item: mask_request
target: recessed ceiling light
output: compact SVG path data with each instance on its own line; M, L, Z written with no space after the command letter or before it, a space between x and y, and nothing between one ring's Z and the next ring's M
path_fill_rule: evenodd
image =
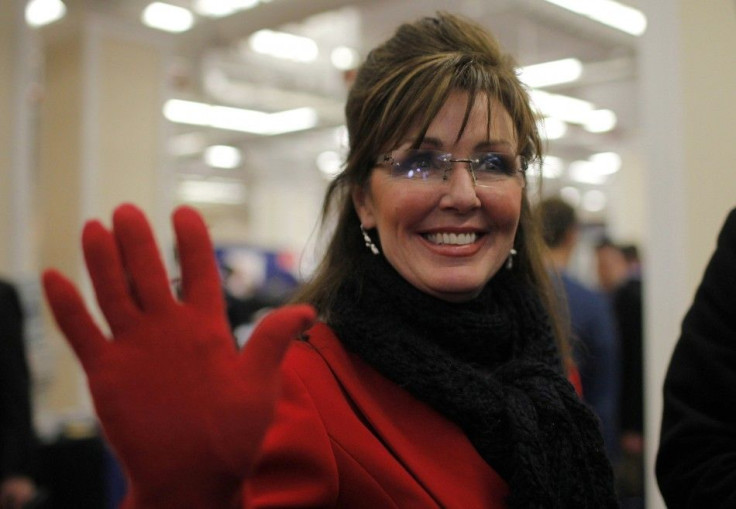
M355 68L358 63L358 53L354 49L344 46L338 46L331 53L331 63L337 68L341 70L347 70Z
M238 167L242 161L241 151L235 147L224 145L214 145L207 148L204 153L204 161L210 166L215 168L230 169Z
M194 16L188 9L170 4L159 2L155 2L148 5L144 10L141 17L143 23L149 27L174 33L184 32L190 29L194 23Z
M332 179L339 174L342 168L342 160L339 154L334 151L324 151L319 154L316 161L317 166L322 175L331 180Z
M602 109L598 110L595 110L589 113L583 124L584 129L590 132L599 133L611 131L617 125L617 117L613 111L606 109Z
M25 11L25 17L27 24L33 27L38 27L52 23L62 18L66 12L66 5L60 0L30 0L26 6Z

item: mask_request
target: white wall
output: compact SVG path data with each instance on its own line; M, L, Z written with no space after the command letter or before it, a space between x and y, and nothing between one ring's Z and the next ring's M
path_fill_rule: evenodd
M736 67L732 56L736 46L736 8L730 0L647 0L642 3L649 21L649 28L641 41L640 66L643 163L646 168L646 213L648 230L645 282L645 304L646 330L645 363L648 484L648 508L655 509L664 507L653 476L653 468L658 440L662 405L661 388L673 347L679 335L680 323L691 300L706 263L715 245L716 235L729 209L736 205L736 175L729 164L736 155L733 133L736 126L736 102L731 100L736 89Z

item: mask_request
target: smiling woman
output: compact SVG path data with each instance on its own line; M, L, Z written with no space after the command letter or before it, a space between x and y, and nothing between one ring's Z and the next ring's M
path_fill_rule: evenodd
M502 178L490 179L485 187L478 184L479 174L492 173L470 159L453 159L449 168L458 171L442 172L441 178L418 182L405 178L395 178L396 169L391 173L377 169L372 173L368 185L354 188L353 197L363 228L376 230L384 255L394 268L415 287L433 296L452 301L464 301L476 297L510 256L520 216L523 180L515 177L516 171L501 174ZM502 106L495 106L493 119L488 119L487 97L480 97L475 104L462 131L469 94L462 92L453 92L428 128L425 138L418 143L420 150L436 147L464 158L495 147L513 147L517 145L511 117ZM491 129L489 140L487 127L490 123ZM482 184L490 177L481 177Z
M173 296L148 223L138 209L126 204L115 212L111 231L93 220L83 230L85 260L113 337L103 336L72 284L54 270L45 274L45 289L56 318L86 369L99 417L129 476L128 508L200 507L445 508L616 508L612 474L595 416L580 400L569 380L575 378L565 334L554 315L535 222L531 215L524 173L528 163L541 159L541 142L527 92L516 76L514 63L483 28L458 16L441 14L399 26L394 36L371 52L358 72L345 106L350 143L346 165L329 187L324 202L325 219L338 215L324 259L291 304L265 317L241 352L236 352L225 319L220 284L203 220L190 208L177 209L173 217L181 263L181 295Z

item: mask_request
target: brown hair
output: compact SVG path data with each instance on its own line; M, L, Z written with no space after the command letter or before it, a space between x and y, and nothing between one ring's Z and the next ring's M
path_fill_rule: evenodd
M415 22L401 25L390 39L370 52L359 70L349 93L345 109L349 139L349 152L344 169L328 187L323 205L323 226L331 212L337 212L337 221L325 254L314 275L295 296L295 301L312 303L323 317L327 318L338 288L348 276L361 277L360 254L366 247L360 233L360 223L349 192L357 186L365 186L380 154L398 145L406 134L419 124L421 138L450 94L458 90L468 91L469 99L459 138L479 93L488 95L488 127L490 131L492 104L496 102L504 107L511 117L518 140L517 152L525 162L541 161L542 143L537 127L537 119L530 105L528 93L517 77L515 61L501 49L495 38L481 26L464 18L446 13L438 13L436 17L425 17ZM515 241L516 257L514 270L538 288L546 308L552 311L553 293L541 257L541 242L525 190L522 197L521 217ZM550 313L558 337L562 358L569 359L569 348L554 313Z

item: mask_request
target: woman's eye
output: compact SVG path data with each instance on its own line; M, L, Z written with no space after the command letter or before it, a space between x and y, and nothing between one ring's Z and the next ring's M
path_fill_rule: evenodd
M407 169L430 169L433 165L433 154L430 152L415 152L408 155L404 161L402 166Z
M484 153L477 156L478 163L477 166L477 170L495 173L512 174L514 171L514 166L509 155L494 153Z

